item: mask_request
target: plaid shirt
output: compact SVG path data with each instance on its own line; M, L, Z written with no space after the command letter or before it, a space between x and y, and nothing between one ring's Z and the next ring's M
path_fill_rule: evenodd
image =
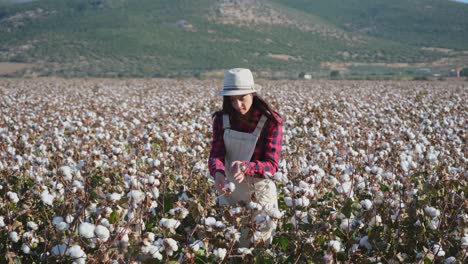
M281 116L275 112L274 115L278 121L277 124L268 119L265 124L255 147L254 152L250 161L243 161L246 168L246 176L251 176L263 178L264 173L267 172L274 174L277 170L280 157L282 142L282 125ZM210 173L214 178L216 172L220 172L225 176L225 147L223 137L224 131L222 114L216 114L213 120L213 128L212 145L208 162ZM261 112L257 109L253 109L253 117L255 122L251 123L237 122L232 122L232 118L230 119L231 129L243 132L251 133L254 131L261 116Z

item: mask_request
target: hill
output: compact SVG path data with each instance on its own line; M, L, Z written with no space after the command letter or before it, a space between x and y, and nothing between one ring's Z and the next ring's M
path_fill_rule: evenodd
M311 72L316 76L328 75L331 70L339 70L349 75L433 72L467 64L468 22L468 5L449 1L435 0L390 1L360 0L321 0L317 1L295 0L199 0L195 1L187 0L39 0L33 1L21 0L16 5L14 0L0 0L0 62L28 63L32 67L17 71L14 75L105 76L109 77L202 76L235 66L251 68L261 75L271 77L297 76L298 72Z

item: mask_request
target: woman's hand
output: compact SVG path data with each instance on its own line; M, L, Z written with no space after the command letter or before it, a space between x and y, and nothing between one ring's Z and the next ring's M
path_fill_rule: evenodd
M224 194L224 190L223 190L226 183L227 182L225 176L220 172L216 172L215 175L215 187L218 193L220 194Z
M245 180L245 167L243 162L241 161L233 161L231 165L231 173L232 173L234 178L240 183Z

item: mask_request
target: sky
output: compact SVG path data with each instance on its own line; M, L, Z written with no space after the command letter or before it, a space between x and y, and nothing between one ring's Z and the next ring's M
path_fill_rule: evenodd
M30 2L34 0L8 0L6 1L19 3L26 2ZM468 0L451 0L454 1L463 3L467 3L468 5Z

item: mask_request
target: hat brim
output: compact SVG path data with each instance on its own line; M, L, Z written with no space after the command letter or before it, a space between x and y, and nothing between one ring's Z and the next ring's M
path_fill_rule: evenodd
M259 93L261 89L261 86L256 84L255 84L253 88L254 89L250 89L240 90L242 89L236 90L221 90L218 94L218 96L233 96L249 94L254 93Z

